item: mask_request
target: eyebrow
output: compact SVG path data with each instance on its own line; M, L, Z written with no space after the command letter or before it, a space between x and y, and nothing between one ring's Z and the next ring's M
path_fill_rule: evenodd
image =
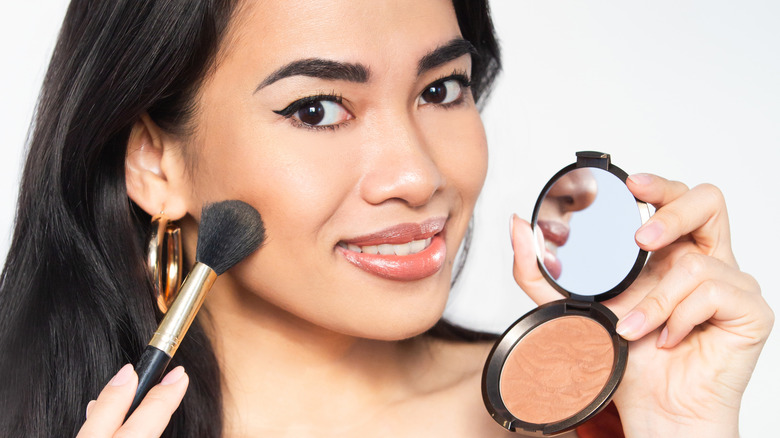
M343 80L351 82L362 83L367 82L370 75L370 69L362 64L349 63L323 59L319 58L311 58L294 61L278 69L272 73L261 82L256 89L255 93L261 89L281 79L293 76L305 76L318 78L326 80Z
M367 66L357 63L350 63L318 58L309 58L294 61L279 68L264 79L256 88L254 93L271 84L285 78L295 76L305 76L328 80L341 80L358 83L366 83L370 76L370 70ZM418 63L417 76L466 54L476 55L477 51L470 42L462 38L455 38L422 56Z
M466 54L477 55L477 51L473 45L468 41L462 38L454 38L445 44L440 46L423 56L418 63L418 69L417 74L419 76L428 71L446 63L456 59Z

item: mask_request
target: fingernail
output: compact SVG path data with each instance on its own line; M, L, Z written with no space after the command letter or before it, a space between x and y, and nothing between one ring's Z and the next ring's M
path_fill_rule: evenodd
M659 336L656 343L657 348L663 348L666 343L668 336L668 327L664 327Z
M513 234L514 226L514 221L515 215L513 212L510 216L509 230L510 240L511 245L513 250L514 250L514 245L513 238L514 232Z
M651 183L652 181L652 177L650 174L644 173L638 173L628 177L629 180L633 183L639 185L647 185Z
M635 238L640 245L650 245L661 237L663 233L664 229L663 225L659 222L655 221L650 221L641 227L636 233Z
M91 400L88 404L86 408L85 417L85 419L89 417L89 414L92 407L96 401L97 400Z
M639 311L632 311L617 323L616 332L623 337L631 337L641 330L645 322L645 317L643 313Z
M120 370L111 380L109 383L112 386L121 386L127 383L130 379L132 375L133 371L133 366L130 364L125 364Z
M184 376L185 372L183 366L178 366L175 368L166 375L160 383L162 385L169 385L173 384L177 382Z

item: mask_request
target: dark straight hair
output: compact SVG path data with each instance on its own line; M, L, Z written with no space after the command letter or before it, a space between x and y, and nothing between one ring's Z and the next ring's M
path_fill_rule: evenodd
M74 436L83 422L85 407L124 363L136 361L161 317L154 304L153 287L144 265L144 246L151 218L128 199L125 186L125 157L128 138L134 122L145 112L164 130L185 136L189 131L196 93L216 63L218 51L236 8L237 0L74 0L70 3L43 85L31 133L19 197L14 234L0 283L0 435L33 437ZM187 394L163 435L170 437L219 437L222 431L222 403L218 362L200 321L195 322L170 365L184 365L191 378ZM472 76L474 97L482 102L499 69L499 50L485 1L455 0L454 4L463 36L475 46ZM445 337L460 338L469 331L447 334L448 324L440 322Z

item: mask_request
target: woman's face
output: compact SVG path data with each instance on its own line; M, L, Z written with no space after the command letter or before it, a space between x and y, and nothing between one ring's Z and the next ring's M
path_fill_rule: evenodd
M248 1L237 10L216 69L200 92L194 137L186 146L194 157L188 209L197 218L203 203L236 198L252 204L261 213L267 230L265 246L223 276L212 295L227 294L241 301L246 309L279 314L345 334L380 339L399 339L423 332L440 318L449 292L453 262L486 174L487 156L484 129L467 84L472 69L468 46L462 38L450 0L364 0Z

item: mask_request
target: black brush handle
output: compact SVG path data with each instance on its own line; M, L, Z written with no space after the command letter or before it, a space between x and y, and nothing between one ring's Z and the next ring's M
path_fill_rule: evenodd
M143 353L135 367L135 370L138 376L138 385L134 399L126 416L125 421L132 414L152 387L159 383L162 378L171 359L171 357L161 350L150 345L147 345Z

